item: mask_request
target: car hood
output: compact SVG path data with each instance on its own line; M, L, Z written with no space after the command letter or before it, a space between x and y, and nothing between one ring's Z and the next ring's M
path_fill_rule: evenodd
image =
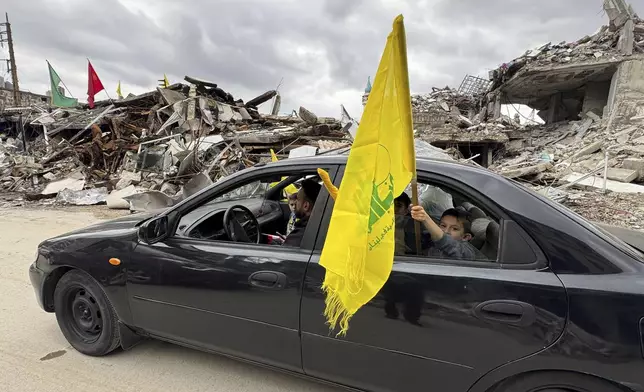
M113 236L123 234L128 231L133 231L142 222L160 214L163 211L156 211L152 212L148 212L133 214L102 222L63 234L63 235L52 238L52 240L57 239L73 237L80 237Z

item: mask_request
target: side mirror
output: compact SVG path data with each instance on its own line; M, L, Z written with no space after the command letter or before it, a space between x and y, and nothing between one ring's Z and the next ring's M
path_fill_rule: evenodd
M151 219L140 226L139 231L139 239L148 244L153 244L162 240L167 237L168 233L168 220L167 216L162 216Z

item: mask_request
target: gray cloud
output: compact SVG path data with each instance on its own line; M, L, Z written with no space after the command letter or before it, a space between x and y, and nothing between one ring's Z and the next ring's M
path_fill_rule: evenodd
M283 112L304 105L323 115L336 115L341 102L357 115L361 111L360 98L367 76L374 74L393 18L399 13L405 14L408 42L411 89L416 92L429 91L432 86L458 86L465 73L485 75L487 71L541 43L575 40L596 30L606 20L600 1L574 0L509 1L447 0L352 1L338 0L288 2L249 0L195 0L188 2L157 0L152 8L143 0L4 0L4 10L9 12L14 31L21 84L23 88L42 93L49 86L44 59L49 59L70 89L83 100L86 87L86 57L90 58L111 95L119 79L125 91L142 92L154 87L165 72L172 81L180 81L185 74L214 81L234 95L246 100L276 86L282 77ZM634 0L635 10L644 10L644 0Z

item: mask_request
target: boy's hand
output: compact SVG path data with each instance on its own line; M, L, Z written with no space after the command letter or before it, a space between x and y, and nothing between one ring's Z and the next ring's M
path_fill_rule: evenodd
M431 219L422 206L412 206L411 211L411 215L414 220L421 222L426 222L427 220L431 220Z
M437 241L441 239L444 234L442 230L430 217L423 208L422 206L412 206L411 211L411 215L413 219L417 221L422 222L424 227L426 228L430 235L432 241Z

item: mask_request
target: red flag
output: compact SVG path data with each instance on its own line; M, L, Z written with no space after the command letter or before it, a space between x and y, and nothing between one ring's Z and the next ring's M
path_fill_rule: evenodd
M88 59L88 99L89 107L92 108L94 107L94 98L97 93L104 90L104 86L96 73L92 65Z

